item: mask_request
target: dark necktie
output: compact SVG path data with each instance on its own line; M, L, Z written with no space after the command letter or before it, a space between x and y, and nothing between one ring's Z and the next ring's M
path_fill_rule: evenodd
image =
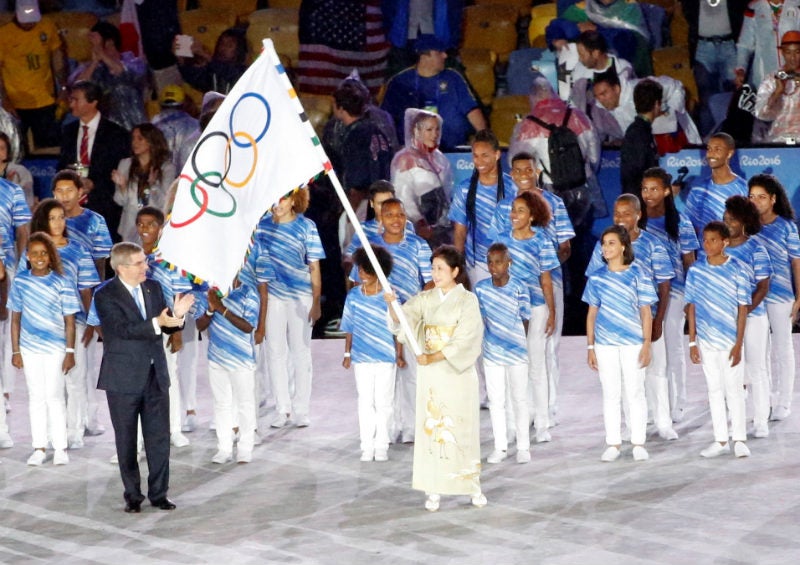
M87 166L90 164L89 149L89 129L87 125L80 126L83 128L82 137L80 143L80 149L79 160L81 165Z

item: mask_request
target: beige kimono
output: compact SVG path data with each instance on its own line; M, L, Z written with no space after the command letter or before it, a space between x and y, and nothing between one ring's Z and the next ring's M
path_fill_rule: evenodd
M413 468L412 488L430 493L471 495L480 492L480 459L478 379L474 364L481 352L483 327L477 297L459 285L444 296L438 288L423 292L411 299L402 307L411 327L417 331L417 339L425 353L443 352L446 360L417 368L416 410L416 431Z

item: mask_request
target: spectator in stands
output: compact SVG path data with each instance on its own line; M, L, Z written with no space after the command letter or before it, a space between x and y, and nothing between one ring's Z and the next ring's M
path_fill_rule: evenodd
M9 139L9 153L14 155L17 160L21 159L23 151L21 138L19 133L18 122L12 115L0 106L0 131L6 134Z
M50 147L59 145L59 133L56 117L57 84L66 85L66 65L60 37L52 21L42 19L37 0L17 0L15 19L0 28L0 98L5 109L21 121L23 140L30 128L36 146Z
M451 151L459 145L465 144L472 129L479 131L487 127L486 120L480 107L463 76L455 70L445 68L446 53L444 44L433 36L420 36L416 43L418 61L415 67L401 72L390 79L382 105L393 117L398 135L403 129L404 117L406 108L419 108L437 113L444 118L441 145L442 151Z
M119 29L109 22L101 21L93 26L88 36L92 48L91 60L79 65L69 77L69 84L79 81L90 80L102 88L106 118L129 131L137 124L146 121L143 94L148 66L145 61L129 52L120 53L122 39Z
M5 179L19 186L23 189L28 207L33 208L35 199L33 192L33 177L29 170L21 164L15 162L15 155L11 139L5 132L0 131L0 178Z
M736 77L737 87L747 81L756 88L774 70L782 66L776 46L786 32L800 29L800 0L751 0L744 12L744 18L737 44L736 67Z
M780 48L784 61L782 67L777 71L767 76L761 83L758 89L755 110L756 117L760 119L771 123L765 140L772 143L788 143L794 145L800 138L800 31L793 30L787 32L782 36Z
M192 42L192 52L194 56L190 61L179 56L178 63L182 78L193 87L201 92L214 91L228 94L247 68L247 61L248 49L245 33L239 28L229 28L221 33L215 45L213 55L198 41Z
M662 111L662 105L663 89L659 83L649 79L644 79L636 84L633 94L636 116L631 124L626 130L620 152L620 172L622 193L628 193L641 196L641 184L644 171L659 165L658 153L653 135L652 122Z
M197 138L198 126L199 121L186 112L186 98L184 89L181 85L173 84L162 89L159 98L161 112L150 121L163 133L172 156L172 161L178 173L182 170L185 163L194 147Z
M177 78L176 59L173 52L173 45L174 37L180 33L177 2L160 0L136 0L136 9L144 55L153 73L153 79L157 89L175 82Z
M733 89L735 77L736 57L736 41L740 33L745 10L749 0L728 0L715 2L691 0L681 0L684 15L689 25L689 38L690 58L699 93L700 102L699 125L702 132L708 132L715 125L708 106L709 99L712 95Z
M618 143L627 129L633 122L637 114L634 104L634 89L643 78L622 82L612 73L603 73L595 76L593 92L596 102L591 114L593 123L602 142ZM675 152L688 144L701 144L702 140L696 126L685 108L685 94L683 86L680 82L667 76L648 77L648 79L661 85L663 92L661 113L657 114L652 126L660 153Z
M103 216L113 237L118 242L118 230L121 212L121 207L114 203L113 198L115 187L110 175L122 159L130 155L130 133L123 128L103 117L98 107L102 92L99 86L89 81L79 81L71 86L69 98L71 112L78 119L64 126L62 133L62 142L58 170L77 166L84 170L88 169L87 178L83 179L84 190L88 191L87 208Z
M631 65L628 61L617 56L609 53L607 41L603 35L595 30L587 30L580 34L576 43L579 60L572 73L573 83L581 79L587 79L591 81L597 73L605 72L613 68L621 81L636 78Z
M389 55L388 71L391 76L416 63L416 55L415 46L417 38L423 35L432 35L438 39L446 50L455 49L459 46L461 22L464 0L448 0L433 2L427 2L416 0L382 0L382 10L387 37L391 44Z

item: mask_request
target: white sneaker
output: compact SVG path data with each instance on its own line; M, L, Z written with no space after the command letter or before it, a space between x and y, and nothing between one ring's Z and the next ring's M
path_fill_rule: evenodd
M438 511L440 504L440 495L436 494L428 494L425 503L425 509L432 512Z
M734 444L734 453L737 458L744 458L750 456L750 449L746 446L745 442L740 441L736 441Z
M619 458L620 454L620 449L615 446L608 446L601 456L601 462L612 462Z
M769 426L765 423L763 424L755 426L753 432L753 437L758 438L765 438L769 436Z
M27 465L32 466L39 466L43 464L46 458L46 454L43 450L35 449L27 461Z
M374 461L379 462L383 462L388 461L388 450L386 449L375 449L374 456Z
M114 453L109 459L109 463L112 464L118 464L118 457L116 453Z
M552 437L548 430L542 430L541 432L537 430L536 437L536 443L544 443L552 441Z
M632 453L634 461L645 461L649 459L649 454L643 446L637 445L633 447Z
M516 459L517 463L522 464L529 463L531 460L531 455L529 450L518 450L516 454Z
M12 448L14 444L12 439L9 434L4 432L0 434L0 449L7 449Z
M237 450L237 464L246 464L252 462L252 451Z
M499 450L495 449L487 458L487 463L494 464L500 463L507 458L507 451Z
M791 413L790 409L784 406L775 406L772 410L771 417L770 415L770 420L777 421L781 421L787 419Z
M53 458L53 465L65 465L69 463L69 456L65 450L55 450Z
M729 445L726 441L725 445L715 441L708 447L702 451L700 455L705 458L713 458L728 452L730 451Z
M672 427L668 427L670 428L659 429L658 434L661 439L669 441L677 440L679 436Z
M179 448L187 446L190 444L189 439L180 432L176 432L171 434L170 442L174 447Z
M232 453L220 450L212 457L212 463L217 464L224 464L232 460Z
M187 414L184 422L181 428L181 432L189 433L194 432L196 428L196 414Z
M296 416L295 421L295 426L299 428L308 427L310 426L311 422L310 423L310 419L307 415L303 415L301 416Z
M360 459L361 462L369 462L373 461L374 455L374 451L372 450L363 450Z
M478 508L482 508L486 506L488 502L486 496L481 492L471 496L471 501L472 505Z
M288 424L289 420L289 414L278 414L278 416L271 422L270 426L273 428L283 428Z

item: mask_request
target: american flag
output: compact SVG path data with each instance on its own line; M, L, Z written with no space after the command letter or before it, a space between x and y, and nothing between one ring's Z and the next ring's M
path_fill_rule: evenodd
M360 77L374 96L384 82L389 43L384 33L380 0L318 0L302 3L300 11L299 33L300 47L299 62L297 66L298 90L304 93L331 94L353 70L357 69Z

